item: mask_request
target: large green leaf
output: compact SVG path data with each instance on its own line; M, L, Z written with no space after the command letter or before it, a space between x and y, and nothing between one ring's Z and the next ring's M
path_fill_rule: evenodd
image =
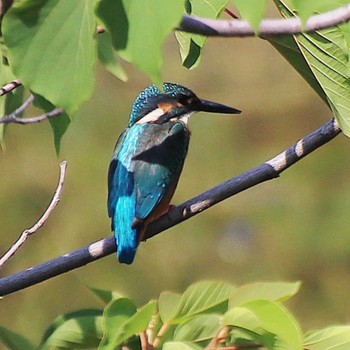
M57 156L60 152L61 140L67 129L71 121L71 120L67 113L63 112L62 114L56 117L49 119L50 125L52 129L54 136L54 143ZM43 97L35 93L34 105L39 108L43 109L45 112L49 112L53 110L55 106Z
M299 72L300 70L299 63L305 68L305 63L309 66L309 70L307 77L303 75L308 82L312 81L311 86L319 93L322 98L327 100L328 104L332 110L340 125L343 131L346 135L350 136L350 90L349 57L348 52L350 45L348 31L349 23L339 27L335 27L309 34L304 33L295 37L297 48L301 55L296 59L290 61ZM275 0L282 14L286 17L293 17L294 13L290 9L285 3L279 0ZM288 55L288 51L283 52ZM320 87L322 91L320 94ZM301 63L303 59L304 63Z
M203 314L195 317L189 321L183 324L178 325L175 330L173 339L177 341L191 341L198 342L210 339L217 335L221 327L221 316L214 314Z
M91 96L94 84L94 68L96 57L96 52L94 36L96 29L93 10L94 0L81 1L73 0L39 0L35 1L25 0L16 3L5 15L2 26L5 43L8 48L8 58L12 69L17 78L21 80L23 84L34 92L43 96L53 104L66 110L69 114L73 114L78 109L82 102Z
M305 336L304 343L304 348L310 350L346 350L350 349L350 326L333 326L322 330L318 330L310 332Z
M174 293L167 291L165 291L161 293L159 297L158 302L159 313L163 323L168 322L174 317L180 304L181 296L180 294Z
M297 322L287 309L279 303L268 300L255 300L243 304L241 307L232 309L227 312L224 317L224 324L243 328L255 332L259 332L260 329L273 334L278 338L279 344L283 349L294 350L302 350L302 334L299 326Z
M0 326L0 343L2 343L9 350L24 350L22 349L30 350L34 350L34 346L30 343L30 341L25 338L21 335L12 331L9 330L4 327Z
M104 314L104 335L103 340L100 345L99 349L105 350L109 349L111 350L122 344L135 335L146 330L152 317L155 313L157 305L157 301L152 301L136 311L135 305L128 298L121 298L113 301L106 307Z
M185 321L192 317L201 313L216 312L223 312L227 307L227 301L234 290L233 286L227 283L214 281L203 281L191 285L183 294L177 307L175 314L170 323L180 323Z
M251 25L256 33L258 32L259 26L262 19L265 13L267 4L267 0L249 0L251 1L243 0L235 0L234 2L243 18L247 20Z
M57 318L47 330L44 335L40 348L41 349L50 349L54 348L67 349L88 349L97 347L102 337L102 310L87 309L85 310L81 310L63 315Z
M207 39L207 37L195 34L193 34L177 31L175 34L179 44L182 61L183 65L187 68L191 69L197 67L200 62L201 52ZM207 18L211 18L215 19L219 17L219 16L225 8L229 0L188 0L186 8L187 8L187 13L196 16Z
M106 307L103 314L103 338L99 347L99 348L104 350L109 349L114 349L116 345L123 336L124 330L124 326L128 321L137 311L136 307L130 299L126 298L119 298L110 302Z
M111 36L109 32L105 31L107 32L101 33L97 36L98 50L98 57L100 61L110 73L111 73L116 77L123 81L127 81L127 76L122 67L118 59L117 58L112 46Z
M331 10L348 4L348 0L320 0L314 1L296 0L288 1L288 5L293 4L296 12L301 19L304 24L308 18L315 13L319 13Z
M274 301L283 301L289 298L297 293L300 287L300 282L291 283L285 282L257 282L259 283L248 284L238 288L234 291L229 300L229 307L239 306L249 301L260 299L264 299Z
M18 107L22 104L24 88L23 87L19 87L12 91L0 97L0 118L6 115L11 113ZM15 79L15 78L7 62L6 58L0 55L0 87L4 86L10 82ZM0 124L0 146L4 147L3 139L6 127L6 124Z
M114 47L123 58L131 62L141 70L150 76L153 81L158 85L162 84L161 73L161 68L163 60L162 53L162 46L165 39L179 23L184 11L184 2L180 0L168 0L165 7L163 0L104 0L99 2L96 12L112 36L112 42Z

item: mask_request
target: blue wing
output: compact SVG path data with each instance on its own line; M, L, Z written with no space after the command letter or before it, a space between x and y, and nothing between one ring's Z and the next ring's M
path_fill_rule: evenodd
M152 124L145 124L135 125L122 134L116 146L114 156L110 165L109 174L109 186L108 207L109 215L112 219L112 228L115 232L118 248L118 257L121 262L132 263L140 238L140 234L145 228L143 223L154 211L176 184L180 175L187 152L189 140L189 132L183 123L176 123L170 122L162 125Z

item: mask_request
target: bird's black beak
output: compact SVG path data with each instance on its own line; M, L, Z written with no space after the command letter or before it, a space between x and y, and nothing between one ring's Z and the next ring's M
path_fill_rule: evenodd
M221 104L214 102L208 101L203 99L199 99L199 102L194 105L196 106L191 106L191 110L193 107L193 110L198 111L202 111L214 113L233 114L237 114L241 113L241 111L231 107Z

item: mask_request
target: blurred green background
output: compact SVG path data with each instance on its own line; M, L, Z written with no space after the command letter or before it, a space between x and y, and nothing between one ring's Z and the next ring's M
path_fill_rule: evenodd
M218 279L240 284L258 281L302 281L302 290L288 305L297 316L305 330L349 321L350 265L350 240L348 236L350 221L349 140L341 135L288 170L279 178L246 191L140 245L134 265L128 266L119 264L114 255L4 298L1 302L0 324L25 335L37 343L50 322L60 314L80 308L103 307L86 286L117 290L134 299L141 305L165 290L182 291L191 283L201 279ZM1 232L0 252L5 252L23 230L36 222L50 201L57 184L59 160L68 160L68 171L62 200L44 227L33 236L1 272L1 276L8 275L79 248L111 234L106 208L107 188L106 184L107 170L116 139L126 125L134 98L150 82L144 75L129 65L125 65L130 82L122 83L101 68L97 69L95 95L80 109L62 142L62 151L58 160L55 154L49 123L26 126L12 125L6 130L6 150L0 156L1 175L0 196ZM176 42L172 36L165 44L164 81L178 82L194 90L200 97L231 105L243 111L240 116L198 114L191 119L192 138L188 157L173 203L178 204L272 157L329 120L332 114L316 95L269 43L260 39L209 39L199 68L190 72L181 66Z

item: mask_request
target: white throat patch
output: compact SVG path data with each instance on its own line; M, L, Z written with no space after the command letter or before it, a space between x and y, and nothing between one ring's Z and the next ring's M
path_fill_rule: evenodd
M163 109L162 108L158 108L150 112L143 117L138 121L137 120L136 124L141 124L151 122L156 122L159 118L160 117L165 113Z

